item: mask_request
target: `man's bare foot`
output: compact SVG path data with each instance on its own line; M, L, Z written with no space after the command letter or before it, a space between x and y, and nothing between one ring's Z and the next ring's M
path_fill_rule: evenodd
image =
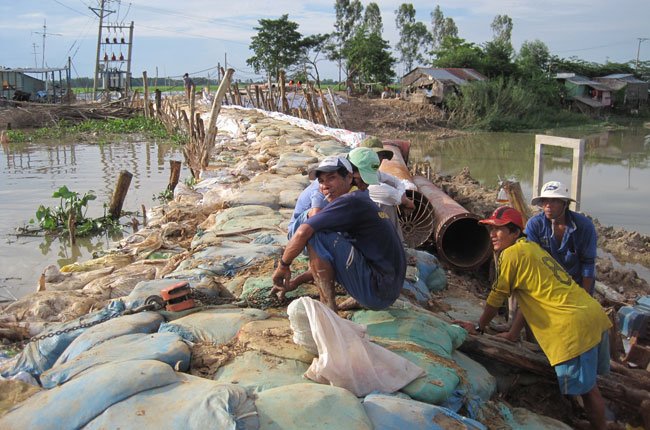
M338 305L339 310L346 311L356 309L360 309L362 308L358 301L352 297L348 298Z

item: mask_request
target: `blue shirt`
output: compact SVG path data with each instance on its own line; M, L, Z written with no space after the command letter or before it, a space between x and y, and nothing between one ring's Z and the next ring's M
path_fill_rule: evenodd
M394 226L387 215L370 199L367 191L354 191L337 198L326 206L322 211L305 221L315 232L326 231L345 233L353 245L364 257L370 268L377 283L377 292L380 297L391 297L395 299L401 291L404 281L406 269L406 259L403 246Z
M530 218L526 226L525 233L530 241L536 242L554 258L565 269L578 285L582 285L583 277L595 278L595 261L597 253L597 235L593 223L586 216L566 209L566 230L560 244L553 237L552 223L542 212Z
M297 230L296 222L303 213L313 208L317 208L321 209L326 206L328 202L320 191L318 180L314 180L310 185L303 190L297 199L293 213L288 226L288 231L290 236Z

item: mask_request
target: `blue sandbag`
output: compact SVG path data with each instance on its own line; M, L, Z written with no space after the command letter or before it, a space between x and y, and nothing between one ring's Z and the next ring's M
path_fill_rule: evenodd
M73 359L63 364L53 367L41 375L41 383L44 388L51 388L65 383L72 378L90 368L110 362L134 360L157 360L165 363L184 372L189 368L190 356L190 349L177 334L168 333L141 334L137 333L118 337L105 342L91 349L80 354Z
M74 340L59 357L53 366L62 364L74 358L83 352L95 346L113 338L128 334L139 333L149 333L156 332L159 326L165 320L162 316L154 312L144 312L135 314L119 317L89 328Z
M374 426L374 430L401 430L405 429L414 430L420 429L427 430L463 429L472 430L488 430L484 425L476 421L462 416L446 408L412 400L405 399L387 395L375 394L370 394L363 400L363 405L367 414Z
M38 377L42 373L53 366L56 361L59 357L71 343L87 329L79 329L57 335L37 341L28 343L17 359L16 364L11 370L2 373L3 378L13 376L22 371L29 373L34 377ZM124 311L125 307L123 301L117 300L112 302L103 309L97 312L83 316L74 320L65 323L49 326L41 335L61 331L79 326L81 324L88 324L120 314Z
M203 430L209 428L219 429L256 430L260 427L253 398L248 396L246 389L237 385L223 384L210 380L178 373L179 382L163 387L141 392L113 405L85 426L84 430L122 429L120 430L164 429Z
M4 430L22 430L26 429L55 430L79 429L112 405L137 393L159 387L163 387L178 381L177 373L168 365L157 361L145 360L110 363L94 368L66 384L50 390L39 392L0 418L0 428Z
M372 430L373 426L359 400L349 391L342 388L321 384L294 384L270 389L258 393L256 404L261 429L268 430L302 429L321 430Z
M496 391L496 378L487 371L483 366L466 355L459 351L454 351L452 357L456 363L465 370L465 384L461 384L443 406L458 412L464 405L470 418L477 418L480 414L480 409L483 403L489 400Z

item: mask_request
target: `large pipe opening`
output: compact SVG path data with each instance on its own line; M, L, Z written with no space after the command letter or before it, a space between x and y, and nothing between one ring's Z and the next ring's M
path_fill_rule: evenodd
M434 221L433 240L439 258L457 269L464 270L470 270L476 268L485 262L491 254L492 249L489 235L486 229L477 222L482 218L474 214L470 213L427 179L421 176L414 176L413 181L422 195L429 201L433 208L434 214Z

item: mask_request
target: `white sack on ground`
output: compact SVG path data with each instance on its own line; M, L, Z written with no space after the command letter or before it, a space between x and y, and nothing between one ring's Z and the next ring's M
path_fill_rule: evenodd
M347 389L359 397L375 392L393 393L417 378L424 375L424 371L418 366L394 353L370 341L366 336L364 327L340 317L325 305L308 297L301 297L289 306L294 308L289 311L292 329L297 326L296 321L301 318L291 318L292 313L296 316L301 313L295 310L303 307L311 328L311 334L318 350L318 354L305 374L306 377L320 383L328 384ZM298 325L304 326L304 322Z

